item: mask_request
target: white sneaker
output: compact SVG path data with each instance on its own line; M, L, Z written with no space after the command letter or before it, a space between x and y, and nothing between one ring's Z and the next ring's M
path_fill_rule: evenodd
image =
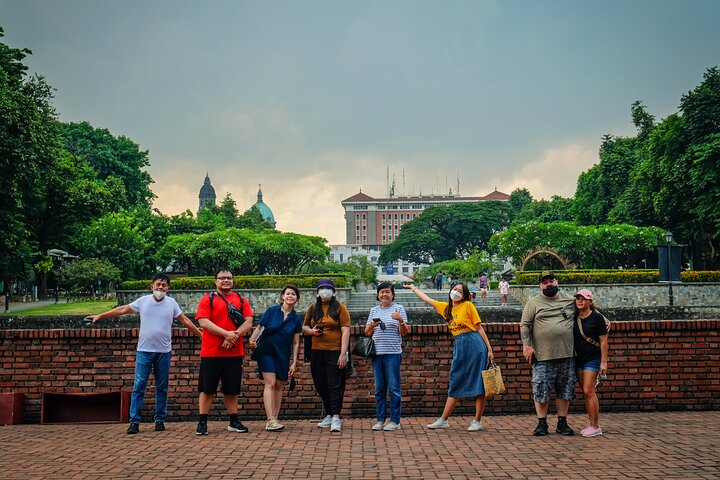
M317 425L320 428L329 428L331 427L332 415L328 415L322 419Z
M333 432L341 432L342 425L339 416L333 416L331 420L331 426L330 431Z
M401 429L401 425L397 423L391 422L384 426L383 430L386 431L393 431Z
M449 428L449 424L448 420L441 417L434 422L426 426L429 428L432 429L445 429Z
M473 419L469 426L467 430L471 432L473 432L478 431L483 429L482 421L479 421L475 419Z
M372 426L372 430L375 431L381 431L383 430L385 426L384 422L378 422Z

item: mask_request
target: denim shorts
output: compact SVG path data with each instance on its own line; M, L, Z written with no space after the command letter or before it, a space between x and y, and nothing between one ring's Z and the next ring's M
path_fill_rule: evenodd
M575 368L575 361L574 357L544 361L538 361L532 365L532 381L534 400L540 403L545 404L549 403L550 397L550 390L554 388L556 397L569 401L573 399L577 380Z
M601 358L596 358L583 362L585 363L576 362L576 368L578 371L589 370L587 371L599 372L600 368Z

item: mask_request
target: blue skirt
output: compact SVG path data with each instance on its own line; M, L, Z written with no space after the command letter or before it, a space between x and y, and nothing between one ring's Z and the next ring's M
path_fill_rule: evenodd
M486 366L488 355L487 347L481 335L477 332L467 332L454 337L454 345L453 360L451 365L448 396L454 398L473 398L485 394L482 373Z

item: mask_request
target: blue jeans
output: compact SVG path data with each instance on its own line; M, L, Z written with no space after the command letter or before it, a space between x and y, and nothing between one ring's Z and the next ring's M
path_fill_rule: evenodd
M386 393L389 389L390 395L390 421L399 424L401 415L401 403L402 397L400 383L400 367L402 358L402 354L386 354L384 355L376 355L372 361L375 382L376 418L378 422L384 422L386 418Z
M171 361L171 352L164 353L146 352L138 351L136 355L136 364L133 389L130 408L130 423L140 424L141 414L145 391L151 371L154 372L156 396L156 407L155 422L164 422L167 415L167 404L168 392L169 372Z

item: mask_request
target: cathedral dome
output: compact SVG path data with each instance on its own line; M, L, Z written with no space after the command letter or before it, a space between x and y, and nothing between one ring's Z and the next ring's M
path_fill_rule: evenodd
M261 189L259 188L257 196L257 202L252 206L258 209L264 219L270 223L274 229L276 224L273 212L263 201L263 195Z
M199 210L206 206L214 206L216 203L216 193L214 188L211 184L208 174L206 172L204 183L199 192L198 199L199 197L199 205L198 210Z

